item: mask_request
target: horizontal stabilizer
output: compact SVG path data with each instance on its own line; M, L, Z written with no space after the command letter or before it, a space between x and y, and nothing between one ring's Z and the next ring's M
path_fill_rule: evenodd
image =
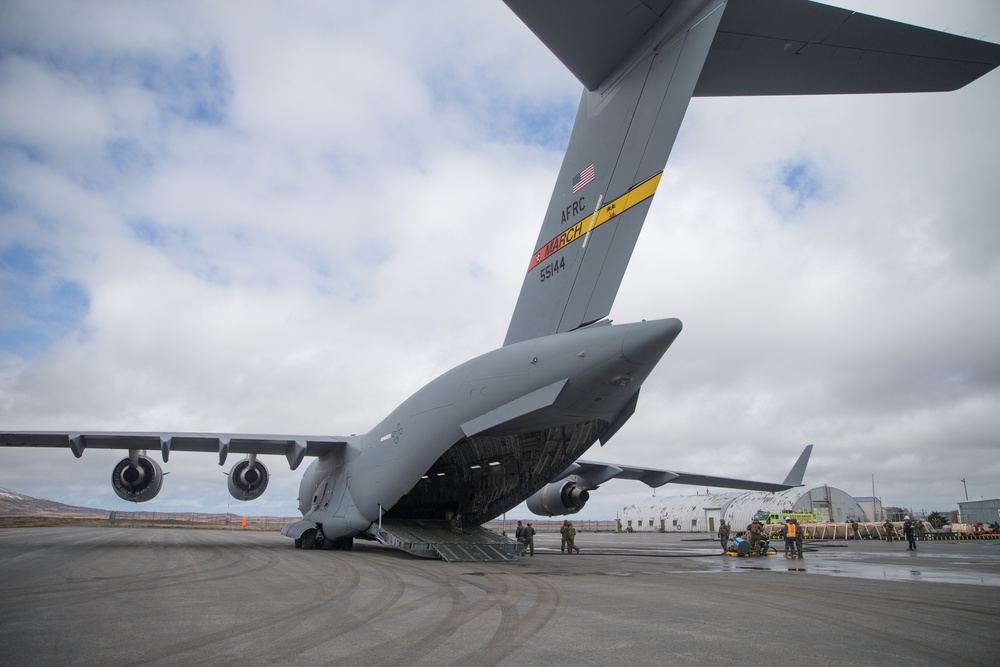
M960 88L1000 65L1000 46L994 44L860 13L807 0L728 0L693 95L700 96L785 95L948 91ZM579 3L574 0L505 0L508 5L588 90L597 91L650 37L652 30L674 3L633 0L609 0Z
M1000 65L1000 45L949 34L804 0L729 0L693 95L700 96L793 95L951 91L962 87Z
M576 0L563 0L540 2L536 0L504 0L510 8L588 90L594 91L630 56L660 19L670 2L647 3L636 0L609 0L581 3Z

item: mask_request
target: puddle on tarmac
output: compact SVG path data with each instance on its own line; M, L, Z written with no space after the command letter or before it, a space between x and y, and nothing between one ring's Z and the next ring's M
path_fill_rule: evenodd
M836 566L820 561L804 563L799 567L790 567L776 563L763 563L759 565L749 565L721 563L718 568L710 568L714 571L737 571L746 570L817 574L838 577L849 577L865 579L878 579L894 581L910 581L983 585L1000 587L1000 573L986 572L944 567L934 567L915 569L908 565L882 564L855 562L839 562Z

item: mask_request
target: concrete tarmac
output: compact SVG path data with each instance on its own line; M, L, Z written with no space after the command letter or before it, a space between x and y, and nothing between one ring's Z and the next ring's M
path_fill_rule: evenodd
M0 530L0 665L276 665L614 665L704 665L782 663L817 665L1000 665L1000 542L921 543L916 554L898 542L811 542L803 560L725 557L715 541L689 536L650 534L579 534L582 555L559 554L558 535L538 535L535 555L511 564L470 564L423 560L362 541L350 552L302 551L276 533L171 529L31 528Z

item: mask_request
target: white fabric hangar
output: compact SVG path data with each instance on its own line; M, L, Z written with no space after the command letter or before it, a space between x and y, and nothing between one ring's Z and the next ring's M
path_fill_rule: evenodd
M798 488L776 493L754 491L698 494L694 495L651 497L623 508L620 521L622 530L632 529L637 532L716 532L722 517L737 530L742 530L751 522L755 513L760 510L772 512L811 512L822 515L827 521L841 522L853 520L868 521L868 517L854 498L840 489L824 485L810 489Z

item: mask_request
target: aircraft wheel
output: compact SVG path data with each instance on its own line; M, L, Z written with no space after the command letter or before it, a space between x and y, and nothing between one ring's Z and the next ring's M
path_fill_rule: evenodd
M302 546L301 548L309 550L317 548L317 531L314 529L309 529L304 532L301 537Z
M295 539L294 542L294 547L297 549L301 549L303 545L303 541L301 535L300 537Z
M353 541L354 541L352 536L346 536L338 538L334 541L335 546L332 548L343 550L351 550L353 547Z
M319 543L321 550L334 550L338 548L336 540L332 540L328 538L324 535Z

